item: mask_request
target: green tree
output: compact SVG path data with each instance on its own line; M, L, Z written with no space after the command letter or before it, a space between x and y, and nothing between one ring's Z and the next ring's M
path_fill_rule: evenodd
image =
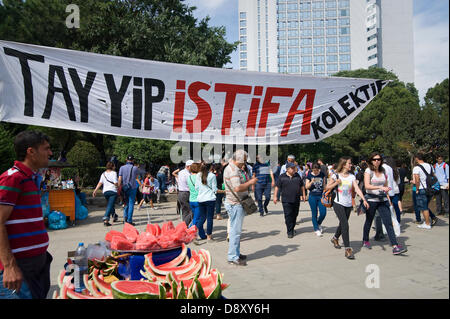
M0 165L0 175L6 170L12 167L14 163L15 158L15 154L14 150L13 141L14 136L6 129L5 129L4 125L0 124L0 156L1 160Z
M139 163L145 163L149 162L160 165L166 164L170 157L170 149L176 142L171 141L147 139L142 139L127 137L121 137L119 136L113 146L112 152L118 156L119 161L125 162L126 158L130 154L134 156Z
M399 81L397 76L393 73L381 68L371 68L367 70L363 69L352 71L345 71L337 73L336 76L361 78L367 78L387 80L392 80L339 135L337 134L324 140L331 145L336 154L340 156L345 155L356 157L366 156L374 151L379 151L385 154L400 158L407 156L407 150L399 147L406 141L409 142L414 140L415 136L416 125L419 119L420 111L417 92L413 84L405 84Z
M92 179L98 179L98 176L95 176L99 165L100 160L100 156L97 150L93 144L85 141L78 141L67 154L67 159L69 163L75 167L80 178L80 187L89 184L93 184Z
M429 126L430 130L427 130L428 133L426 139L430 147L432 153L434 157L438 154L443 155L448 161L449 147L449 90L449 79L447 78L440 83L429 89L428 90L424 98L425 104L422 112Z

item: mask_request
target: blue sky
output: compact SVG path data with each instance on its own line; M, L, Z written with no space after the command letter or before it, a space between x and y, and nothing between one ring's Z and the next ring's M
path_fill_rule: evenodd
M415 86L419 91L419 95L422 100L428 88L432 87L444 79L449 77L449 0L413 0L414 14L414 45L415 67ZM198 19L210 16L210 25L217 26L225 26L227 35L226 36L227 42L233 42L238 41L238 0L184 0L187 4L198 7L193 13ZM233 62L226 66L238 69L238 55L236 50L231 56Z

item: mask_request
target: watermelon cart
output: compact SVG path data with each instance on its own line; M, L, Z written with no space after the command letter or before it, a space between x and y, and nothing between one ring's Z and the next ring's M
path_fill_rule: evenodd
M81 293L75 291L73 273L68 271L72 259L69 258L65 268L60 271L58 278L59 291L54 292L53 299L213 299L222 298L222 291L229 286L223 283L221 273L216 269L211 268L211 256L208 250L202 249L196 251L186 246L195 238L197 230L194 226L187 228L184 222L179 223L176 228L170 220L161 226L157 224L147 224L146 230L140 233L136 228L126 222L122 232L111 230L106 234L105 239L101 244L110 251L109 255L100 259L94 258L88 261L89 271L84 276L83 281L86 289Z

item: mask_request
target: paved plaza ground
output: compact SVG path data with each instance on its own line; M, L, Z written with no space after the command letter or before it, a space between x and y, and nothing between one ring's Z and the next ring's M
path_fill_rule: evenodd
M291 239L287 238L281 202L276 205L271 202L269 206L269 215L262 217L256 214L245 217L241 242L241 253L248 255L248 264L245 268L227 264L227 219L214 220L213 242L206 242L201 245L189 244L190 248L197 250L203 248L209 250L212 256L212 266L224 274L224 282L231 284L223 294L227 299L279 299L354 299L405 298L410 299L449 298L449 219L441 216L432 230L423 230L416 227L413 214L404 214L402 221L402 233L398 241L409 249L405 255L394 256L389 241L377 242L372 240L375 230L371 231L372 250L361 249L362 233L365 216L357 216L353 211L350 220L350 239L355 255L355 260L349 260L344 257L344 249L335 249L329 241L339 223L333 209L328 209L327 216L323 224L325 231L323 237L317 237L313 230L308 202L302 202L296 228L296 236ZM49 251L54 258L51 268L51 286L49 298L57 287L57 276L67 259L67 251L75 250L78 243L92 244L101 241L109 229L122 230L122 219L111 227L103 227L102 220L105 207L90 205L88 219L77 221L75 226L63 230L49 231L50 241ZM162 223L171 219L175 225L180 221L175 202L158 203L159 210L148 210L152 223ZM145 229L147 221L147 209L135 210L133 220L140 231ZM379 288L368 288L365 281L379 274ZM122 217L122 210L116 205L116 211Z

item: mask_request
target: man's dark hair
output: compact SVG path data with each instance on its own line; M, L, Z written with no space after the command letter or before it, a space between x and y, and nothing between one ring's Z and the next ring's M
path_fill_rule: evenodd
M424 155L424 154L419 152L419 154L418 152L415 156L416 159L424 161L425 156Z
M28 147L31 147L36 149L46 141L50 142L49 137L41 132L28 130L27 131L23 131L18 134L15 138L14 142L14 146L16 157L18 161L24 161L26 157Z

